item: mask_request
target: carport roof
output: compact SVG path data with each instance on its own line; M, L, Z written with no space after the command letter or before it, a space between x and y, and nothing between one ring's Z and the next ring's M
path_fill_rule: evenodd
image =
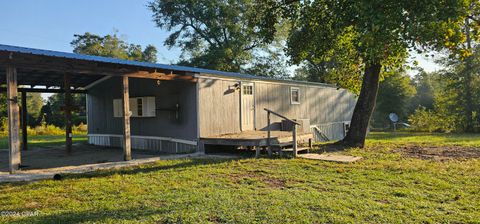
M45 57L55 59L63 59L67 61L82 61L84 66L88 63L95 63L95 67L99 73L97 77L84 78L83 82L74 84L77 87L82 87L101 78L103 74L102 67L104 64L103 68L111 68L119 69L119 71L128 72L142 70L159 70L168 73L168 72L173 73L174 72L183 75L191 73L201 76L205 75L206 76L211 75L223 77L260 80L282 82L287 82L301 84L318 85L328 87L336 87L332 85L322 83L308 82L289 80L284 80L247 74L214 70L199 68L183 66L144 62L126 60L108 57L96 56L47 50L30 48L0 44L0 64L6 60L6 56L12 58L11 54L19 54L28 58L24 60L34 63L34 60L28 56ZM32 85L33 83L22 83ZM20 79L18 84L22 84ZM4 80L0 80L1 83ZM38 74L38 69L36 70Z

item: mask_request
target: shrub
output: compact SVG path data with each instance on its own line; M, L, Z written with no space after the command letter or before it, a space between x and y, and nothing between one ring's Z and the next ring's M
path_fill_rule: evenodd
M409 116L409 121L412 126L412 129L416 131L433 132L440 132L449 133L457 130L459 122L457 117L451 115L447 115L431 110L427 110L423 107L419 107L419 108L415 110L415 113Z
M40 125L34 128L32 128L28 126L27 129L27 133L29 136L42 135L64 135L65 133L65 129L56 126L51 124L46 126L45 122L42 122L43 125ZM8 122L6 117L1 117L0 120L0 136L3 137L8 136ZM86 134L88 130L87 125L83 123L78 124L80 125L74 126L72 128L72 133L75 134Z
M5 117L1 117L0 120L0 136L7 136L8 134L8 125L7 118Z
M38 126L33 129L32 132L28 133L31 135L60 135L65 134L65 131L60 128L53 125L47 125L45 126Z
M86 126L82 121L78 126L73 126L72 129L73 134L86 134L88 130L87 124Z

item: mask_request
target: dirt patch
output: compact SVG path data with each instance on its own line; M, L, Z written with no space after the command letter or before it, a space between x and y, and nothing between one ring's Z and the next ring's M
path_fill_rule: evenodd
M424 159L436 160L440 161L456 159L480 159L480 148L471 147L453 146L418 146L412 145L410 146L405 146L401 148L394 150L395 152L399 152L409 157Z

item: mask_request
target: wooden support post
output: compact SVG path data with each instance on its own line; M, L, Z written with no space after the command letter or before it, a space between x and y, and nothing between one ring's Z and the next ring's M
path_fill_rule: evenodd
M131 116L129 101L129 80L127 76L123 76L123 113L124 127L123 138L124 160L128 161L132 159L131 152L131 143L130 122L130 114Z
M65 144L67 154L70 154L72 150L72 116L71 112L72 106L71 85L71 78L70 74L65 74L64 77L64 106L65 120L66 140L66 146Z
M267 112L267 146L268 156L272 156L271 141L271 113L269 112Z
M297 157L297 125L295 124L293 124L293 129L292 133L293 141L293 157Z
M308 141L308 146L307 153L310 153L310 151L313 147L313 145L312 138L309 138Z
M27 123L27 93L26 91L22 91L21 94L21 118L22 136L22 150L24 151L28 150L28 142Z
M258 146L253 146L253 148L255 151L255 156L257 159L260 155L260 147Z
M21 160L20 148L19 139L19 119L20 121L19 111L17 85L17 72L15 66L9 65L6 69L7 96L8 125L9 141L9 169L10 173L15 173L20 168Z

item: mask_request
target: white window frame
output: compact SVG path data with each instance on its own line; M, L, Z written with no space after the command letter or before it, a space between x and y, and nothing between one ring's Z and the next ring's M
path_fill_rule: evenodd
M242 94L245 95L253 95L253 89L254 91L253 84L254 83L250 83L246 84L243 84L242 87ZM246 89L246 88L250 91L245 91Z
M300 102L300 88L298 87L290 87L290 101L292 105L300 104L301 100ZM298 97L298 101L294 101L293 96L293 92L296 91L297 91Z
M156 113L155 98L154 96L151 96L147 97L135 97L129 98L131 117L145 118L152 117L156 117ZM113 117L123 117L123 103L122 99L113 99ZM138 105L139 100L141 100L141 109L139 107L139 103ZM139 112L141 110L141 113L140 115Z

